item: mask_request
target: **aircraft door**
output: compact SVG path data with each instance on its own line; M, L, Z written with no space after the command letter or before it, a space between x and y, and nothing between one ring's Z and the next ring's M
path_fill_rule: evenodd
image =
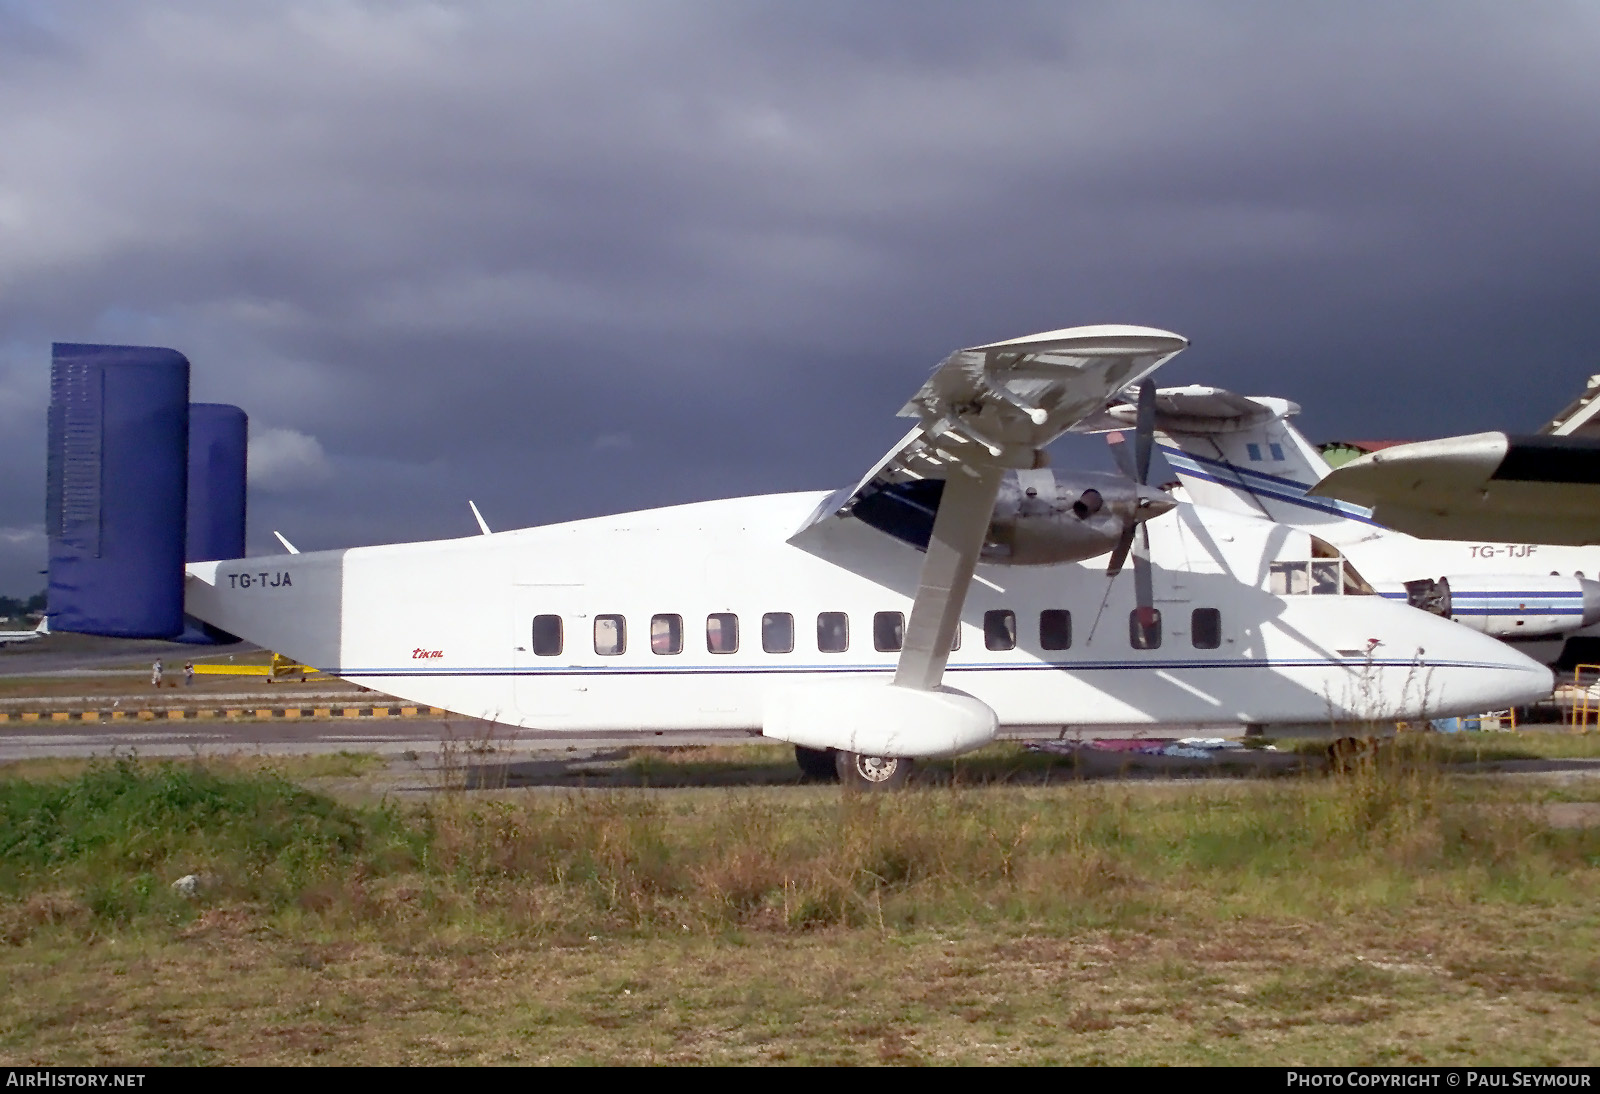
M542 720L559 727L562 719L574 715L587 689L584 677L578 674L585 666L585 653L589 648L589 620L584 564L575 558L526 557L518 561L512 600L512 662L516 676L512 694L519 713L532 728L540 728Z
M585 691L583 677L575 675L588 633L589 617L578 610L585 587L580 585L518 586L513 609L514 629L513 664L516 675L513 693L518 712L526 718L559 718L573 714L580 695Z

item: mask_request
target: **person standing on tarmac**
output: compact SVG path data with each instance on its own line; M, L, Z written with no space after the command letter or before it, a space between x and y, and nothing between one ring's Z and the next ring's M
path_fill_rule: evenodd
M158 658L152 665L151 680L152 687L158 689L161 687L163 678L163 664L162 660Z

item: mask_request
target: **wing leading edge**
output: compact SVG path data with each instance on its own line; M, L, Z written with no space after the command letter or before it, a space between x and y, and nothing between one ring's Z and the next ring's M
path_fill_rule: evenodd
M891 484L948 477L953 467L993 466L1002 469L1029 469L1044 466L1040 450L1082 420L1103 410L1109 398L1146 377L1186 346L1187 340L1171 332L1136 326L1105 325L1068 328L959 350L944 359L898 414L919 421L850 491L832 495L790 542L800 541L807 528L831 516L846 516L857 502Z
M832 495L789 541L803 549L825 521L849 518L854 509L891 487L930 480L941 483L925 499L935 516L894 682L900 688L931 692L939 687L1004 471L1043 468L1048 460L1042 448L1084 419L1103 411L1109 398L1144 379L1189 344L1181 336L1158 329L1130 326L1090 326L1062 329L960 350L946 358L899 413L919 422L851 491ZM900 493L915 504L915 493Z
M1600 440L1561 436L1510 437L1502 433L1485 433L1396 446L1358 458L1333 471L1309 492L1372 508L1376 521L1420 537L1440 539L1477 539L1578 545L1600 543Z

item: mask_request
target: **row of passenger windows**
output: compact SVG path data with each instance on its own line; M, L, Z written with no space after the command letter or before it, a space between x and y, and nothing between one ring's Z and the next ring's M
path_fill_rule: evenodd
M593 651L600 656L621 656L628 648L628 620L621 614L600 614L593 621ZM685 649L685 621L679 614L656 614L649 621L649 647L657 655L678 655ZM705 618L705 648L712 654L733 654L740 648L740 620L736 613L712 613ZM845 612L822 612L816 618L816 649L822 653L845 653L851 648L850 619ZM761 648L767 654L787 654L795 651L795 618L791 613L775 612L761 616ZM998 652L1013 650L1018 644L1017 615L1011 610L989 610L982 617L985 649ZM1071 648L1073 635L1071 612L1049 608L1038 613L1038 644L1046 652ZM873 649L879 652L900 652L904 643L905 615L900 612L878 612L872 616L871 633ZM564 651L564 623L560 615L544 614L533 617L532 648L537 656L559 656ZM1191 611L1190 639L1196 649L1215 649L1221 645L1221 612L1214 608L1201 608ZM1158 649L1162 643L1161 612L1149 609L1143 618L1137 609L1129 615L1130 644L1137 649ZM960 631L958 627L950 648L960 649Z

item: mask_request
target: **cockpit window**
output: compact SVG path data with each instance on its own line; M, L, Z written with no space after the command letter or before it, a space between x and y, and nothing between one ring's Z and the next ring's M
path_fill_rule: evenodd
M1311 557L1310 561L1279 561L1271 563L1269 569L1269 590L1275 595L1375 595L1373 589L1335 547L1314 536L1310 538Z
M1271 562L1269 572L1270 580L1269 591L1275 595L1304 595L1309 591L1308 562Z
M1319 559L1310 562L1310 590L1313 595L1339 595L1341 590L1341 564L1339 560Z
M1358 572L1347 559L1343 564L1343 591L1345 595L1376 595L1375 590Z

